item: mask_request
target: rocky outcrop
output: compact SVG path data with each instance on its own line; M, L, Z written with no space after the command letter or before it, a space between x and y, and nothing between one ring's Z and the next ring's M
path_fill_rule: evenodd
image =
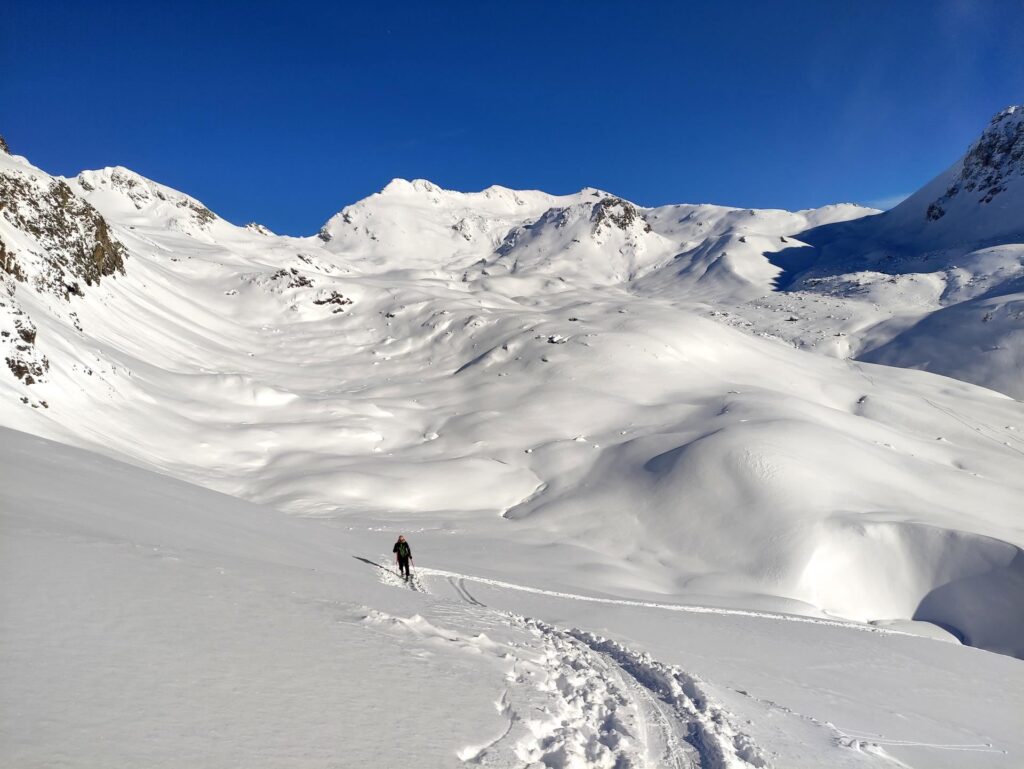
M615 227L627 233L635 225L640 225L644 232L650 232L651 228L637 207L627 201L613 196L608 196L594 204L591 218L594 224L595 233L602 227Z
M353 304L353 300L341 294L335 290L321 292L321 295L313 300L313 304L321 306L329 306L334 314L343 312L345 306Z
M272 237L274 234L269 228L264 225L257 222L250 222L245 225L245 229L251 232L268 237Z
M0 240L0 268L20 282L31 279L36 289L67 298L72 294L82 295L81 281L88 286L99 282L102 277L124 272L125 247L113 236L105 219L87 202L78 197L64 181L57 179L43 180L29 173L9 172L0 174L0 215L13 227L32 240L19 246Z
M37 329L18 298L21 291L44 294L64 300L83 295L85 287L97 284L105 277L124 272L127 249L114 235L104 217L63 180L50 177L27 164L5 163L0 173L0 355L10 373L24 385L33 385L45 381L50 365L48 358L37 346ZM52 312L66 315L80 331L80 326L69 305L50 302ZM30 403L26 395L21 402Z
M14 297L14 280L9 276L1 276L0 281L0 348L7 366L13 375L27 385L43 381L50 365L48 359L35 346L37 334L36 327L29 317L20 309Z

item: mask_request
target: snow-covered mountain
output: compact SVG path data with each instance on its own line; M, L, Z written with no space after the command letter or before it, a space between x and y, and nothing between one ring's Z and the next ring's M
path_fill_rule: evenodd
M343 209L310 238L279 237L260 225L234 226L193 198L119 167L54 178L21 157L0 151L0 343L7 366L0 373L0 424L293 514L318 518L325 537L343 528L363 544L397 527L411 533L438 581L470 578L512 589L499 600L511 611L517 590L623 606L797 616L827 625L835 620L961 642L1014 656L1024 655L1024 535L1020 523L1024 460L1024 265L1021 108L998 115L960 162L891 212L841 205L796 212L685 204L648 209L594 188L563 196L493 187L477 193L448 192L429 182L395 180L380 192ZM53 452L82 468L106 461L7 433L16 449L4 469L9 475ZM630 651L539 630L547 645L568 655L600 653L638 672ZM737 737L727 758L700 766L767 766L769 754ZM887 753L857 750L822 762L891 761ZM20 527L46 490L21 491ZM210 531L217 540L240 519L234 512ZM126 469L116 472L143 489L150 475ZM603 627L619 637L629 625L604 614ZM753 670L741 664L720 673L737 682ZM259 547L277 536L269 525Z
M905 246L917 250L925 248L948 249L958 246L980 246L1024 241L1024 223L1020 214L1024 205L1024 106L1009 108L997 114L964 156L946 171L898 206L872 222L877 240Z
M21 158L3 156L8 369L3 383L5 424L101 451L232 494L299 513L328 516L422 514L472 530L499 513L507 530L555 547L583 547L598 578L571 582L614 592L637 590L739 603L783 600L793 611L824 612L865 621L927 619L952 628L972 643L1019 653L1019 646L988 613L963 615L960 600L935 603L929 596L942 585L962 582L979 603L1018 588L1021 406L1013 400L944 379L810 355L779 340L826 332L829 320L863 324L860 346L887 325L906 325L906 308L877 284L905 286L920 280L935 307L953 294L951 274L876 273L854 289L850 264L882 257L846 250L858 228L872 232L857 242L876 243L921 205L917 195L886 215L848 205L795 213L687 205L646 209L592 188L564 197L494 187L479 193L450 193L424 181L400 181L340 212L313 238L289 238L223 221L200 202L121 168L82 173L73 180L53 179ZM876 358L927 329L961 307L937 311L871 349ZM980 177L974 160L1008 128L1002 115L968 154L958 184ZM991 281L1005 279L1016 246L987 246ZM975 202L979 207L1016 194L1016 177L1008 171ZM941 358L945 366L967 357L962 330ZM795 273L786 252L815 252L815 259ZM984 323L1015 322L1004 300ZM987 152L992 163L1015 162L1015 149ZM963 204L949 204L948 221L968 215ZM929 258L911 253L904 266ZM786 290L771 291L789 273Z
M1011 107L997 115L960 161L889 212L859 220L819 227L797 236L812 247L792 250L788 288L854 297L859 293L882 312L854 311L862 325L852 351L863 360L927 370L990 387L1024 399L1024 135L1024 107Z

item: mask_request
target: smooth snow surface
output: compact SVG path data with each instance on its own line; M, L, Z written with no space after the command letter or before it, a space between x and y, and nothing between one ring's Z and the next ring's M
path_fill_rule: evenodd
M386 555L394 532L298 519L58 444L3 429L0 455L3 467L0 662L0 763L17 767L204 766L359 767L363 766L756 767L1014 767L1024 754L1018 719L1024 703L1017 660L900 632L770 616L586 600L464 573L467 552L493 551L494 542L470 536L408 534L417 558L429 552L431 567L415 567L413 590L401 582ZM526 551L506 555L505 567L530 577L533 557Z

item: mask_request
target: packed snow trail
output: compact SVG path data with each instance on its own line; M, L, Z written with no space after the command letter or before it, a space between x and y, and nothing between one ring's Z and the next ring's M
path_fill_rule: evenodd
M542 672L519 673L515 683L529 683L557 699L539 707L548 717L540 721L523 716L515 686L502 693L499 710L509 717L507 730L484 746L468 747L459 755L468 764L506 768L509 747L530 766L583 767L595 766L700 769L734 769L772 766L779 753L764 749L743 724L751 724L749 711L742 720L717 702L701 679L675 665L663 664L649 654L576 627L561 627L516 613L488 607L465 587L468 582L566 600L639 608L782 620L916 638L917 634L845 622L779 614L595 597L537 588L421 566L417 573L425 577L443 579L461 604L441 599L430 615L464 622L468 610L478 626L526 628L540 641ZM790 731L797 746L811 733L840 752L833 756L833 766L914 767L888 753L885 747L930 749L1006 755L991 743L947 743L892 738L838 728L835 724L737 689L732 690L755 705L754 711ZM379 566L383 583L401 587L407 585L388 569ZM517 724L526 720L532 738L519 737ZM528 652L523 646L507 655L521 661Z
M703 680L675 665L664 664L646 653L579 628L562 628L540 620L486 606L464 587L467 580L505 587L497 581L421 568L420 573L444 577L460 603L442 599L430 609L431 621L417 614L407 620L373 612L370 622L387 622L430 639L442 638L471 652L493 654L510 664L507 687L494 705L507 721L502 733L480 744L467 746L458 752L461 760L470 765L502 768L523 765L512 761L512 755L529 767L607 767L641 769L736 769L772 767L771 754L760 746L738 718L713 698ZM884 751L884 744L923 746L927 744L879 739L846 733L831 724L740 692L761 707L766 717L793 719L806 723L845 755L841 765L908 767ZM498 644L482 632L473 636L433 623L445 618L457 627L470 619L473 626L526 631L535 641ZM383 584L414 589L394 572L376 563ZM512 586L569 600L586 597ZM990 744L950 748L997 752ZM652 608L639 601L625 605ZM654 604L653 608L676 608Z
M373 610L364 621L374 628L421 639L423 643L453 646L473 655L489 655L507 665L507 687L494 705L508 722L501 734L479 745L468 745L457 754L465 764L488 767L537 766L573 768L640 769L738 769L769 766L763 750L733 722L732 716L710 698L696 678L624 646L578 629L562 629L535 619L483 608L467 599L459 608L467 609L474 621L479 613L489 613L495 622L529 641L496 642L482 632L472 635L418 615L404 619ZM462 611L449 615L464 624L467 618Z

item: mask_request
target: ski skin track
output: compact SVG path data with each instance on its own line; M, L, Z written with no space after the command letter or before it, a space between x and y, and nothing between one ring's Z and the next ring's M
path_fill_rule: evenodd
M666 741L666 759L676 766L717 767L743 766L770 767L768 760L753 743L748 748L752 762L731 751L723 753L721 744L709 746L672 732L668 716L662 706L673 708L658 688L650 685L636 672L653 666L664 667L679 679L685 695L698 700L704 695L699 690L699 681L675 666L664 666L643 653L638 653L618 643L576 628L562 629L536 620L509 614L513 617L546 633L554 633L585 646L608 661L653 712L656 727L661 730ZM464 602L481 607L486 605L466 593L461 583L466 581L525 592L572 600L695 613L707 613L815 624L889 635L905 636L934 641L941 640L901 631L854 623L773 613L699 606L689 606L597 597L549 590L421 566L419 574L445 578ZM948 744L896 739L844 730L833 724L799 714L776 703L751 697L759 702L812 722L833 732L838 746L865 753L888 765L907 768L911 766L886 753L883 746L898 746L978 753L1005 753L990 743L966 744ZM698 764L692 764L684 751L677 745L680 740L695 749L700 756ZM421 583L421 591L429 593ZM686 721L685 715L678 720Z
M449 580L469 581L500 588L563 599L638 608L646 608L680 612L750 617L773 620L811 624L842 628L874 633L941 640L899 630L874 626L856 622L831 619L825 619L788 614L696 605L668 604L630 599L606 598L551 590L516 584L498 580L420 566L417 570L420 575L437 577Z
M729 735L721 733L723 724L732 729L727 713L709 699L699 688L700 681L675 666L664 665L650 657L610 640L576 628L560 628L540 620L502 611L512 624L532 631L560 658L566 654L578 655L595 660L587 667L591 669L603 667L614 673L623 691L633 691L633 701L644 735L641 755L631 756L625 766L684 769L724 769L769 766L762 752L740 731L750 761L734 746ZM466 580L489 584L495 581L420 567L410 582L405 580L396 571L376 562L384 584L424 593L431 593L417 576L443 577L464 604L479 608L488 608L465 591L462 582ZM483 745L468 746L459 752L460 761L467 764L476 764L509 733L510 725L503 735ZM649 736L652 729L660 732L662 755L653 757Z

